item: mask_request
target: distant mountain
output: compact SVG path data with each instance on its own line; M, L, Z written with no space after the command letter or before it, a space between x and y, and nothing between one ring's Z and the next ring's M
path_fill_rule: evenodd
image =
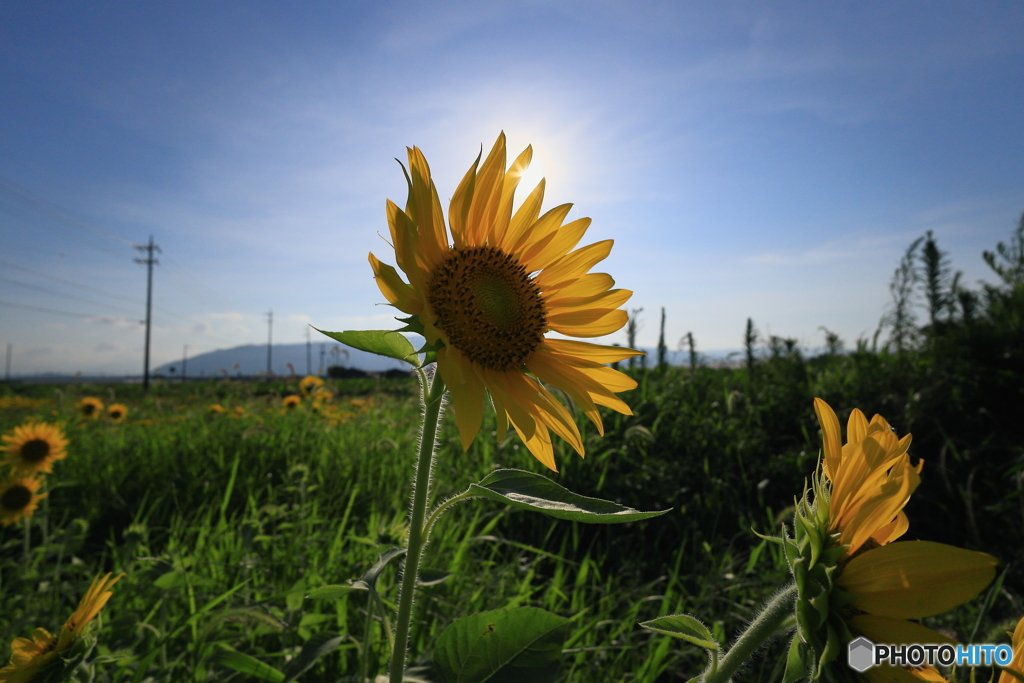
M355 349L333 341L311 343L307 365L307 347L305 343L272 345L271 368L276 375L290 375L289 363L298 376L325 373L327 368L334 365L372 372L380 372L395 368L410 369L409 365L402 362ZM252 344L214 351L188 358L185 369L187 377L194 377L223 375L225 371L232 376L251 376L267 372L267 345ZM153 374L165 377L180 377L182 369L181 359L161 365L154 369ZM422 341L414 338L413 343L418 348Z

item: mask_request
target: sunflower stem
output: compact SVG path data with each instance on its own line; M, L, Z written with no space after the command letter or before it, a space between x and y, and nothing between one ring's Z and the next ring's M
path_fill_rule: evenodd
M713 666L703 675L703 683L727 683L734 674L750 657L755 652L776 633L792 612L798 590L795 584L784 589L773 597L739 637L732 647L718 663L717 667Z
M445 388L445 384L439 373L435 372L429 389L423 376L424 420L419 450L406 557L404 565L395 632L394 645L391 653L390 672L390 683L401 683L403 679L414 597L419 571L420 560L427 538L428 529L424 523L429 496L430 481L433 465L435 440Z

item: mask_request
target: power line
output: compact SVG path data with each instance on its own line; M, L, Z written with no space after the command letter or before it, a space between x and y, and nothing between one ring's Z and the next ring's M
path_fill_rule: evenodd
M69 316L89 319L101 316L73 312L56 310L47 308L9 302L0 300L0 305L15 308L32 311L42 312L52 314Z
M111 304L107 304L65 293L52 290L39 286L0 276L0 281L6 282L53 295L75 300L94 305L112 309L129 314L133 316L137 315L137 311L131 311Z

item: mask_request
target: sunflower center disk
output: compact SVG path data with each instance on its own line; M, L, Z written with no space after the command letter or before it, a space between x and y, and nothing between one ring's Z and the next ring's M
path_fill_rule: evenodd
M487 368L502 371L516 370L541 342L546 328L546 313L539 289L516 258L494 247L472 247L453 251L450 256L435 269L430 278L428 300L437 317L437 326L445 332L451 345L475 362Z
M31 501L32 497L32 493L26 486L15 485L5 491L0 498L0 508L12 511L20 510L26 507Z
M22 460L28 463L38 463L44 461L50 453L50 446L46 441L39 439L33 439L25 443L20 450L20 455Z

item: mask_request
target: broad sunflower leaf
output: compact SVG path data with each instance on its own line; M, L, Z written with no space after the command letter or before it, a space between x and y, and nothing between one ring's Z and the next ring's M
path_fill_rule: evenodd
M397 331L387 330L375 330L330 332L313 328L335 340L357 349L407 362L416 367L420 367L420 361L412 344L408 339Z
M434 660L445 683L519 683L523 681L534 683L553 683L557 677L562 649L570 620L537 608L519 607L486 612L459 619L442 632L435 647Z
M303 646L297 656L286 665L283 673L284 677L282 683L290 683L314 665L318 659L338 648L345 636L333 633L325 632L312 635Z
M217 652L211 657L211 661L239 672L273 683L285 683L285 674L271 666L249 655L234 650L224 649Z
M708 650L717 651L720 647L718 642L708 628L696 618L686 614L675 614L661 617L638 624L643 628L683 639L693 644Z
M490 473L481 482L470 485L469 490L473 495L508 504L520 509L536 511L556 518L587 523L608 524L640 521L667 513L670 509L652 512L643 512L601 499L585 497L572 492L541 475L514 469L499 469Z

